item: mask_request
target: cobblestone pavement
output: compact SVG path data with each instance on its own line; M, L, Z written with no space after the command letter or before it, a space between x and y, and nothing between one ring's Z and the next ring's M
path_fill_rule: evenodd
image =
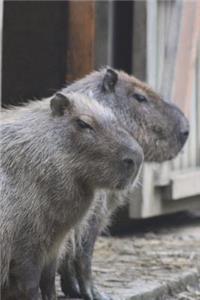
M95 252L93 268L95 281L100 290L102 290L117 300L123 299L142 300L200 300L200 283L198 283L198 279L200 267L200 217L199 221L189 224L159 230L159 227L154 231L127 237L100 237L97 243Z

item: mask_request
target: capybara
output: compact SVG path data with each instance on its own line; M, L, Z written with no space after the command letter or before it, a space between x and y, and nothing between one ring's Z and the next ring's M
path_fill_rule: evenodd
M189 132L189 126L188 121L182 112L176 106L171 103L166 103L158 93L153 90L150 86L134 77L129 75L122 71L118 71L108 67L92 73L63 89L64 94L70 91L77 91L87 95L90 95L100 103L107 107L111 108L117 118L137 141L143 149L145 161L149 161L160 162L174 158L182 148L188 138ZM125 197L121 197L119 193L103 195L99 193L99 197L101 205L97 206L95 212L88 221L87 231L83 236L82 245L77 247L76 253L74 257L66 253L66 258L60 265L59 271L61 275L61 283L63 292L71 298L79 298L100 300L107 299L106 295L101 295L93 285L91 270L91 259L96 238L109 221L113 211L123 204ZM109 197L116 198L111 208L110 206ZM75 235L75 239L82 230L77 229ZM103 206L101 198L105 198Z
M120 190L137 180L143 159L143 153L142 149L130 134L123 127L110 110L102 106L94 100L76 93L63 94L58 92L53 98L32 102L23 107L15 108L3 113L0 132L1 138L1 190L0 211L0 241L1 249L0 253L1 293L2 300L39 300L41 289L42 300L52 300L56 299L54 284L55 280L56 261L60 247L68 232L84 218L95 200L94 194L100 189L107 190Z

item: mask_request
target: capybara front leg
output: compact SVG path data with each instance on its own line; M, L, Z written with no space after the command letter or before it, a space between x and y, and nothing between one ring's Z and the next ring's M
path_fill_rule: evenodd
M50 263L43 269L40 281L40 286L42 298L42 300L56 300L56 294L55 283L56 265L56 260L55 260Z

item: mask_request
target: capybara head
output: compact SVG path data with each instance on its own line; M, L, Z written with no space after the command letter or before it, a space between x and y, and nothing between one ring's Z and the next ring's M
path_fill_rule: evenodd
M125 188L129 183L132 184L137 177L143 161L143 152L141 148L131 135L122 127L113 114L108 108L104 108L94 100L92 100L85 96L75 93L71 93L64 95L58 92L51 100L51 108L53 117L55 122L59 122L62 129L62 138L63 142L61 151L66 152L69 157L69 161L73 167L73 175L79 182L88 183L96 188L119 189ZM65 129L63 131L63 124Z
M70 90L76 89L80 92L91 95L96 100L111 108L119 121L123 123L124 126L140 145L143 149L146 161L156 161L160 162L174 158L182 148L188 138L189 132L189 125L187 120L183 113L175 106L166 102L151 88L146 84L132 76L129 75L122 71L117 71L110 68L105 68L97 72L93 72L65 89L64 92Z

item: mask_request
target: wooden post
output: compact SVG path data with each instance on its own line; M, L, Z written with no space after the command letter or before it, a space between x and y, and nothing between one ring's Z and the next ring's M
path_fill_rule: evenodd
M94 67L94 52L95 30L95 1L68 1L68 22L67 27L68 31L67 42L67 69L66 80L70 82L74 80L82 77L86 74L90 72Z

